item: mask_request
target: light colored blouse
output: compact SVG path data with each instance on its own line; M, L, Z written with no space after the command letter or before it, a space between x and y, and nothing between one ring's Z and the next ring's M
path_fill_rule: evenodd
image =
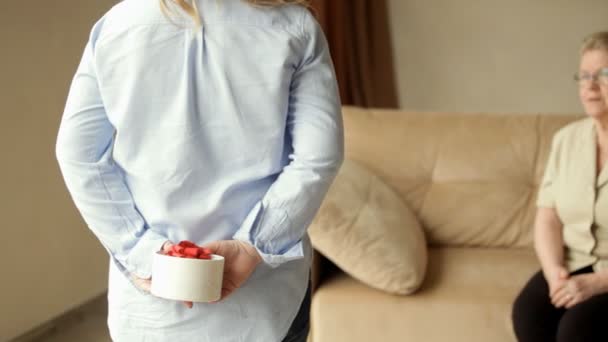
M94 26L70 90L57 141L57 157L68 189L87 224L111 255L109 290L109 326L113 341L195 341L199 342L244 341L281 341L295 316L308 286L311 248L306 232L343 159L343 139L341 109L335 76L326 41L317 22L306 8L292 5L272 8L254 7L241 0L196 0L202 17L202 27L195 27L187 17L175 16L171 22L162 14L158 0L125 0L116 5ZM248 281L228 299L214 304L195 304L192 310L178 302L161 299L138 290L129 280L129 274L150 277L152 256L167 239L176 242L187 239L200 244L221 239L238 239L253 243L264 259Z
M597 270L608 267L608 167L604 167L597 177L597 139L594 122L590 117L572 123L558 131L554 137L548 162L539 192L537 203L539 207L555 208L560 219L563 224L563 235L566 252L566 264L570 272L591 265Z

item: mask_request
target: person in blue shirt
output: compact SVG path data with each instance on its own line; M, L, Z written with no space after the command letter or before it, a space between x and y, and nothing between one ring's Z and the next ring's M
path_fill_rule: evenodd
M340 101L334 71L324 34L303 0L125 0L116 5L94 25L69 92L56 143L56 154L67 188L86 223L110 255L108 302L108 325L113 341L260 341L304 341L308 332L309 287L311 244L306 232L343 160L343 132ZM222 299L215 303L181 303L149 295L152 255L182 240L190 240L226 257Z

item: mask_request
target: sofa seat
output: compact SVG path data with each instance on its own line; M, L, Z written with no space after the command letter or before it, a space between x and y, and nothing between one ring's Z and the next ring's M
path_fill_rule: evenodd
M419 291L409 296L394 296L371 288L343 273L332 274L315 293L312 305L312 342L384 341L423 342L469 342L473 341L510 342L514 340L511 326L510 313L513 300L529 277L540 268L532 249L470 248L441 248L429 248L429 264L425 282Z

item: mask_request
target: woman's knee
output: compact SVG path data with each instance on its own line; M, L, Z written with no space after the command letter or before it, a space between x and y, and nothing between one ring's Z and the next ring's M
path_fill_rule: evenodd
M559 314L550 302L547 284L541 272L539 272L532 277L513 302L511 315L514 332L519 342L532 341L536 342L543 341L549 336L553 336L553 341L557 328L557 322L559 319Z
M526 298L527 297L522 291L518 295L513 303L512 307L511 316L514 327L516 330L521 327L525 325L525 323L529 321L529 307Z
M585 320L586 315L572 310L568 310L564 315L561 320L558 328L557 335L557 342L570 342L589 341L585 335L589 332L586 331L587 322Z
M533 341L537 335L536 331L538 330L538 323L535 318L535 314L539 311L535 306L535 301L531 301L530 294L525 292L525 288L516 298L512 306L511 316L514 332L520 342L527 341Z
M608 329L605 328L605 318L608 313L608 294L590 299L567 310L560 321L557 333L557 342L585 342L608 341Z

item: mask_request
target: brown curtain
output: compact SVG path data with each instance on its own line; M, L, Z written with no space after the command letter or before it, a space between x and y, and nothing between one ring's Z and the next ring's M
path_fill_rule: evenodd
M335 66L343 104L382 108L398 108L398 102L397 98L386 0L311 0L312 9L326 34Z

